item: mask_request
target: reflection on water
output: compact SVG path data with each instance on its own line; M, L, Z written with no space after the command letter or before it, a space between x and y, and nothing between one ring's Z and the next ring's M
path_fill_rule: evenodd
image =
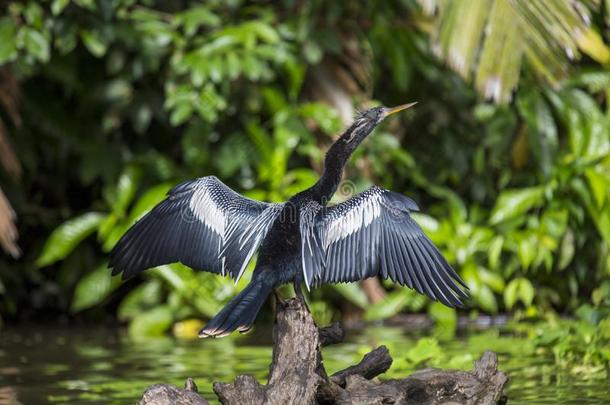
M271 357L270 338L263 330L254 335L214 340L181 341L169 338L137 341L99 329L21 329L0 332L0 403L12 403L16 397L22 404L52 403L133 403L150 384L162 382L182 385L187 375L194 378L202 394L209 400L216 399L211 389L213 381L230 381L236 374L249 373L261 379L265 378ZM395 360L388 377L399 377L411 372L417 363L421 367L422 362L435 366L470 369L474 360L487 348L499 353L501 369L509 374L511 381L508 392L511 403L602 403L609 399L608 385L604 375L578 375L554 367L548 357L527 354L527 340L514 338L497 328L466 333L458 337L446 338L443 333L431 332L438 339L417 340L424 335L409 333L398 327L370 327L365 330L348 332L347 343L324 349L324 358L327 369L332 372L357 362L367 351L381 344L386 344Z

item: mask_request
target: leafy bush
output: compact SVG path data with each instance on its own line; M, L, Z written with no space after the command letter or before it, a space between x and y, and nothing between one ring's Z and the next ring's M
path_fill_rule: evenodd
M572 313L584 303L607 308L610 297L610 140L606 100L610 81L600 15L594 1L573 6L568 0L553 3L552 18L540 25L543 14L519 24L526 38L560 35L524 51L513 40L495 64L492 35L481 41L482 24L468 28L468 20L450 26L446 18L466 7L477 19L502 26L514 15L527 11L528 3L497 0L492 12L466 2L392 2L353 4L280 1L276 6L244 1L217 2L55 0L51 2L10 2L0 22L0 59L20 80L24 126L12 133L24 171L21 184L3 188L19 214L24 256L19 262L0 257L0 313L9 319L50 310L91 318L102 316L104 307L131 325L132 334L165 332L175 321L210 316L235 293L231 281L172 265L150 271L125 286L105 270L107 253L127 228L156 203L175 182L214 173L232 187L253 198L279 202L316 181L324 151L343 125L345 104L371 99L390 105L418 99L417 109L381 127L357 152L347 171L355 193L373 183L413 196L423 210L416 218L470 286L473 298L468 310L494 313L509 310L524 319L555 311ZM335 317L344 299L363 311L366 320L383 319L402 311L428 311L433 316L447 316L412 291L385 284L386 297L372 306L359 285L338 285L312 292L312 306L321 320ZM489 94L489 79L501 77L502 91ZM566 59L562 43L576 56L588 55L579 61ZM455 55L466 55L467 64L456 64ZM509 64L515 51L519 56L519 66ZM511 2L521 7L501 12Z

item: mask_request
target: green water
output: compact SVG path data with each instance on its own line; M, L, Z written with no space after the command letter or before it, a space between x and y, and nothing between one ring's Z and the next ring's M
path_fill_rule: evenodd
M231 381L234 376L241 373L250 373L263 380L267 372L271 353L270 338L263 329L252 335L216 340L183 341L170 338L136 341L101 328L79 329L21 329L0 331L0 403L11 403L11 397L24 404L55 403L134 403L146 387L154 383L167 382L182 385L187 375L194 378L202 394L209 400L216 399L210 388L213 381ZM364 353L381 344L387 345L395 361L387 377L398 377L411 372L414 366L404 358L418 354L411 351L420 337L433 336L439 346L423 347L433 358L416 366L429 365L470 369L472 362L487 348L499 353L500 368L510 376L511 381L507 391L509 403L564 404L592 404L609 403L610 393L606 373L583 373L554 366L552 358L547 355L525 355L527 342L499 328L463 333L456 337L437 331L422 333L409 333L399 327L370 327L365 330L349 332L345 343L325 349L323 354L327 369L332 372L357 362Z

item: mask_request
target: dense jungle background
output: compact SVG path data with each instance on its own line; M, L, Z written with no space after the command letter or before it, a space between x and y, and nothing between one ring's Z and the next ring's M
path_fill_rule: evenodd
M360 108L419 101L416 107L387 121L363 144L350 163L337 202L376 184L412 197L422 210L414 216L470 287L472 297L466 308L454 311L404 288L374 279L358 284L325 286L310 293L310 305L319 323L412 319L404 314L424 314L453 333L462 318L470 322L506 314L513 331L532 341L532 352L545 353L557 364L606 373L610 359L610 2L606 0L511 0L277 1L50 0L1 2L0 8L0 246L0 332L32 323L124 327L131 339L171 335L188 338L247 282L248 275L235 287L232 280L174 265L161 266L124 282L107 270L108 252L124 231L182 180L214 174L233 189L255 199L278 202L316 182L326 149ZM272 305L267 305L258 325L272 321Z

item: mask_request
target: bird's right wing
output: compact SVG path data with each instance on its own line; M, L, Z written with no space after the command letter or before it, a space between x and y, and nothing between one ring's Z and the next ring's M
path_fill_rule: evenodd
M124 278L146 269L167 263L180 262L192 268L231 276L238 280L275 219L284 205L254 201L242 196L232 190L214 176L209 176L183 183L173 188L165 199L131 227L112 250L109 266L113 269L113 275L123 272Z
M461 306L461 299L468 297L457 284L467 287L408 213L419 208L411 199L396 193L376 187L371 188L338 205L327 208L314 204L303 208L301 214L301 229L304 276L307 286L311 284L349 282L362 280L376 275L413 288L419 292L450 306Z

